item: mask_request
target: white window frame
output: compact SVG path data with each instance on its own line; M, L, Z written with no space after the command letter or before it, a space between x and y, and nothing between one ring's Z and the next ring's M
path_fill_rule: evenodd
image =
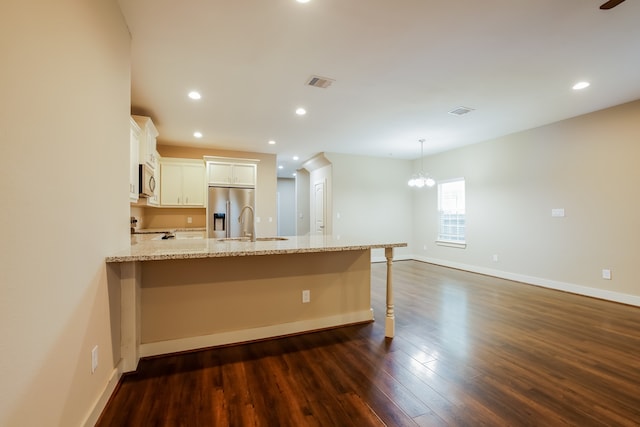
M459 248L466 248L466 182L464 177L453 179L438 181L438 216L438 236L436 242L437 245ZM454 209L449 209L446 213L443 209L443 185L449 184L456 182L463 182L464 188L462 206L458 206ZM452 234L446 235L443 232L445 219L443 215L463 215L462 239L455 238L458 233L454 234L454 238L447 238Z

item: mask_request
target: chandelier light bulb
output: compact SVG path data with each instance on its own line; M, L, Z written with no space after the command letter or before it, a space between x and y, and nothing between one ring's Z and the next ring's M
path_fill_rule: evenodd
M424 173L422 165L423 161L423 149L424 139L420 139L419 141L421 144L421 159L420 157L421 165L421 169L419 173L412 175L411 179L407 182L410 187L424 188L422 187L432 187L437 183L434 179L427 174Z

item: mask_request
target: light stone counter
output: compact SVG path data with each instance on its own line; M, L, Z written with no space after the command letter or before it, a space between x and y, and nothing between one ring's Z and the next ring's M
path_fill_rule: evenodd
M106 258L106 263L140 261L150 261L180 259L189 259L242 256L333 252L382 248L404 247L408 245L403 242L392 242L368 241L343 238L339 239L329 236L293 236L285 238L288 240L277 240L250 242L242 241L211 239L178 239L156 240L143 240L133 244L129 247Z
M319 236L293 236L283 240L272 240L255 242L196 238L157 240L136 239L130 246L106 258L111 291L120 304L114 313L119 312L120 324L116 337L120 342L120 372L135 371L140 358L144 357L281 336L358 323L375 321L370 304L371 249L383 248L387 262L387 300L385 318L385 335L393 338L395 329L392 277L393 248L408 246L403 242L389 242ZM311 293L310 301L300 301L301 292Z

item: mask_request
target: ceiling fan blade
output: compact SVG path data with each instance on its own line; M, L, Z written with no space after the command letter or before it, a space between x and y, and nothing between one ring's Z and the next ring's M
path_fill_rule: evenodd
M611 8L615 7L624 1L626 0L610 0L600 6L600 9L605 10L611 9Z

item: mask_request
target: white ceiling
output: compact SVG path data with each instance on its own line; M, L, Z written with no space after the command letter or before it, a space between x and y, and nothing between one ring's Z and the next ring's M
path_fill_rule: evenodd
M132 111L151 116L159 129L160 142L173 145L202 146L277 154L282 176L289 176L301 162L321 151L407 159L419 158L421 138L425 138L425 154L438 152L550 123L640 98L640 0L630 0L606 12L598 9L603 0L312 0L304 5L290 0L119 0L132 36ZM312 74L336 80L327 90L305 85ZM447 113L460 105L476 109L460 117ZM571 86L582 79L592 83L583 91L572 91ZM194 102L186 96L191 89L201 91L203 98ZM293 113L299 105L309 112L301 118ZM199 140L192 136L197 129L205 135ZM272 138L277 145L266 144Z

